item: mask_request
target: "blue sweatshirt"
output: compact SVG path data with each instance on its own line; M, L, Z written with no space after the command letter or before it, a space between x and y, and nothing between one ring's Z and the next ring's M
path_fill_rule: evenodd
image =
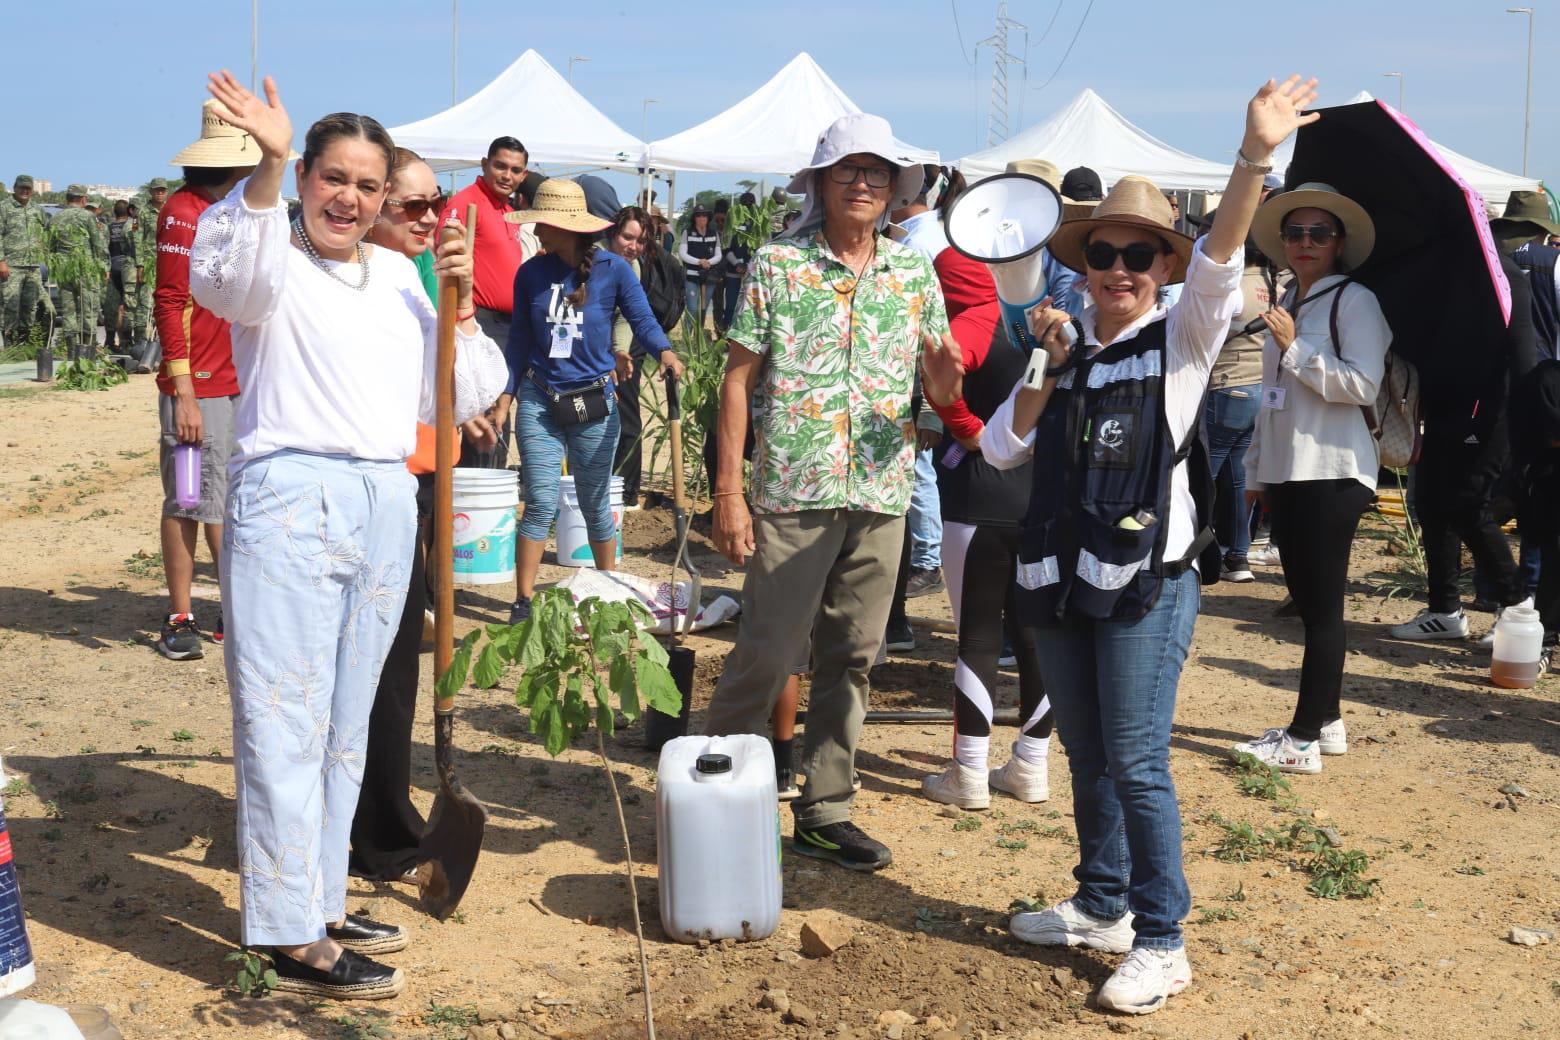
M528 369L534 369L539 377L555 391L566 392L584 387L613 372L616 362L610 345L614 311L621 310L639 342L657 357L671 346L653 313L637 276L623 258L605 249L595 249L583 314L576 313L565 298L578 286L577 272L554 254L537 256L520 266L515 279L513 319L505 352L509 370L507 393L514 396ZM567 357L554 357L555 326L574 329Z

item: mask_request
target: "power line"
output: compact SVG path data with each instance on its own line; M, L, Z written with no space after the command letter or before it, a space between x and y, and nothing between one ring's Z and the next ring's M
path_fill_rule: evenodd
M956 6L954 0L950 0L950 7L954 22L961 55L966 61L968 65L975 66L975 58L965 55L965 46L962 40L962 33L957 14Z
M1075 45L1088 18L1094 4L1094 0L1090 1L1074 35L1056 68L1048 79L1035 89L1041 92L1052 82L1065 64Z
M1053 11L1053 13L1045 28L1038 39L1032 44L1028 44L1027 47L1036 47L1043 43L1049 34L1065 4L1065 0L1058 0L1057 6Z

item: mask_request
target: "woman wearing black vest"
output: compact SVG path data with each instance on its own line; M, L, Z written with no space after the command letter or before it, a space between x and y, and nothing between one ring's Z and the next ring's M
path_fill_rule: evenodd
M719 268L723 255L723 246L718 232L711 224L709 211L702 205L695 205L678 255L684 266L687 296L687 311L695 325L702 325L706 311L712 307L719 287Z
M1091 216L1064 223L1048 245L1055 258L1086 275L1089 298L1077 327L1064 311L1036 307L1030 323L1043 349L1034 352L1022 382L985 425L981 451L992 465L1011 467L1033 458L1034 480L1018 558L1020 620L1034 631L1046 687L1067 745L1080 850L1076 895L1047 910L1016 915L1010 924L1015 937L1039 944L1082 945L1127 955L1097 996L1100 1006L1134 1014L1153 1012L1191 983L1180 923L1191 904L1182 866L1180 815L1167 761L1178 678L1192 635L1200 594L1192 563L1205 543L1184 450L1192 447L1214 357L1241 302L1242 249L1274 147L1315 116L1299 114L1315 98L1315 82L1292 77L1281 86L1267 82L1247 106L1244 139L1214 224L1199 244L1172 229L1169 205L1157 187L1142 178L1123 178ZM940 404L962 396L963 372L955 349L923 351L927 391ZM1159 304L1160 287L1185 281L1174 307Z

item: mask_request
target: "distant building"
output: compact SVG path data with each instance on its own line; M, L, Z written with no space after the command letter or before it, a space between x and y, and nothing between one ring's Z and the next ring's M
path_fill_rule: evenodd
M98 195L110 200L131 200L137 195L138 189L134 187L121 187L99 184L86 185L89 195Z

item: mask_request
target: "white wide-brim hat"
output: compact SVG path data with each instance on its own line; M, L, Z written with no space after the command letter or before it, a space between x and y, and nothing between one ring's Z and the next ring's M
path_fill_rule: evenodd
M888 205L889 212L905 207L915 199L923 187L925 174L920 161L906 155L894 137L888 122L881 117L865 113L850 113L839 118L820 135L810 164L797 172L788 185L790 194L808 194L814 172L833 165L853 154L863 153L875 155L899 170Z
M1368 258L1374 247L1376 234L1373 221L1363 207L1340 193L1330 185L1320 182L1306 182L1292 190L1270 196L1258 209L1252 221L1251 236L1264 254L1282 269L1288 264L1281 235L1281 226L1288 214L1301 208L1317 208L1332 214L1340 223L1344 233L1340 262L1344 270L1354 270Z

